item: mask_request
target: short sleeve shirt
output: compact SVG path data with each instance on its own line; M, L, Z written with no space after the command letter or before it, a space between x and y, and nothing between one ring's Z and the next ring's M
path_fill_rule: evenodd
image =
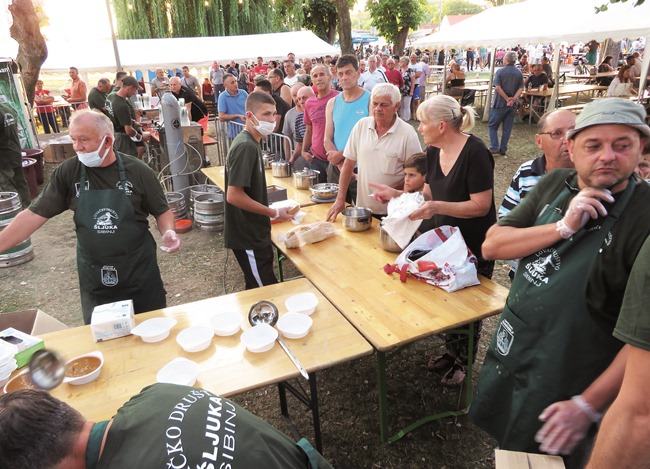
M514 96L518 89L523 89L524 83L523 76L520 70L518 70L514 65L508 65L497 70L493 84L495 87L500 86L507 96L511 97ZM493 106L495 108L501 108L506 107L506 101L498 93L494 93L495 95Z
M324 138L326 122L326 108L328 101L340 93L333 89L328 95L322 98L318 98L318 96L313 96L308 99L305 104L304 125L312 127L311 142L311 152L313 156L322 160L327 160L324 144Z
M129 100L119 96L115 93L111 93L106 99L106 108L109 118L111 118L115 128L115 132L125 132L124 126L127 125L131 126L135 117L135 112Z

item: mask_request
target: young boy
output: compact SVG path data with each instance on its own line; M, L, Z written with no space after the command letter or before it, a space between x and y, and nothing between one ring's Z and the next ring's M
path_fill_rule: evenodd
M404 191L409 193L422 191L425 183L427 170L426 165L426 154L421 152L414 154L407 159L404 164Z
M650 182L650 142L645 144L645 145L639 162L635 171L638 176L643 179Z

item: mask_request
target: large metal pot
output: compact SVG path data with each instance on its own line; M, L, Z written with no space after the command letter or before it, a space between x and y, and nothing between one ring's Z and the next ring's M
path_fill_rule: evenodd
M380 246L385 250L389 252L400 253L402 249L393 239L383 227L383 221L380 225L379 230Z
M313 196L320 199L331 199L336 198L338 194L338 190L339 186L335 183L320 183L316 184L309 188Z
M304 190L309 189L314 185L318 183L319 171L308 169L304 169L293 173L293 179L295 188Z
M272 169L272 176L278 178L291 177L291 171L289 163L284 160L282 160L275 162L271 163Z
M264 168L267 169L272 169L272 164L274 161L274 155L269 153L263 152L263 155L262 153Z
M368 230L372 224L372 212L370 209L362 207L346 207L341 214L343 218L343 225L346 230L356 232Z

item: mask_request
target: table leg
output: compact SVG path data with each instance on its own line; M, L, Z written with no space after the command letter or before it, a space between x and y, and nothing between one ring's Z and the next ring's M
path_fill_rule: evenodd
M377 374L378 396L378 401L380 425L380 436L382 444L389 443L388 430L388 406L387 391L386 368L387 358L385 353L377 350Z
M278 247L276 247L277 260L278 272L279 281L283 283L284 279L282 263L286 258L283 253L282 253Z
M286 397L287 390L302 403L311 410L314 430L314 440L316 449L322 454L322 441L320 420L316 377L316 372L309 374L310 395L308 395L287 382L278 383L278 387L281 413L290 426L293 436L298 441L301 437L300 433L289 415Z

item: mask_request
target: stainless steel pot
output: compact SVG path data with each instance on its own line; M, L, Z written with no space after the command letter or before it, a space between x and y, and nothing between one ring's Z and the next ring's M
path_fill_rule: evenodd
M291 171L289 163L284 160L279 161L271 163L272 169L272 173L273 177L283 178L291 176Z
M322 199L327 199L336 198L338 194L338 190L339 186L335 183L320 183L316 184L309 188L313 196Z
M379 234L380 242L380 246L385 250L389 252L393 252L398 253L402 251L402 249L393 239L383 227L383 221L380 225Z
M319 171L308 169L304 169L293 173L293 179L295 188L304 190L309 189L314 185L318 183Z
M263 153L262 158L263 156L263 160L264 168L267 169L272 169L272 164L274 160L272 154L267 153Z
M368 230L372 224L372 212L370 209L361 207L347 207L341 214L343 218L343 225L346 230L356 232Z

